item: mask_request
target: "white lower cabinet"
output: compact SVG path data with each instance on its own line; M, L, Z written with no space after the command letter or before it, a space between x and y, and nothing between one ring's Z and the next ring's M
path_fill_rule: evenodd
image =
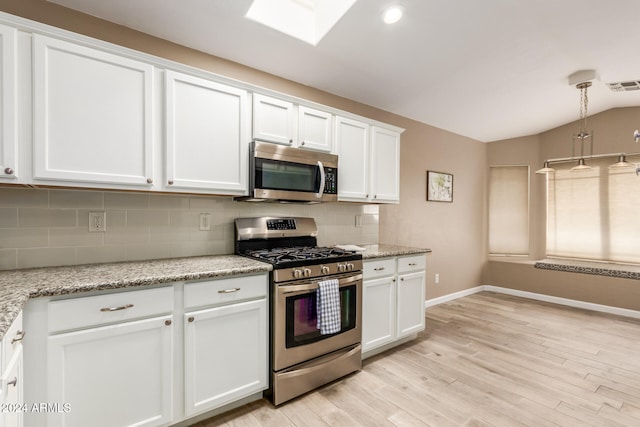
M0 403L8 398L31 405L25 413L25 427L119 426L168 426L214 410L223 411L225 406L242 399L257 399L268 386L268 318L267 299L268 277L263 273L188 282L181 282L145 289L97 292L88 296L42 297L29 300L25 309L25 326L30 329L25 339L25 396L0 392ZM17 350L3 345L13 332L13 327L6 334L0 354L12 354L16 359ZM2 377L4 388L7 378L23 368L17 365ZM21 426L16 422L7 420L6 426ZM23 414L0 414L9 417Z
M426 258L424 254L370 260L365 260L364 267L363 296L363 356L369 356L398 344L404 339L412 336L425 328L425 272Z
M187 313L185 315L185 411L187 416L214 409L259 391L264 390L267 386L267 336L266 299L240 303Z
M172 419L172 315L160 317L55 335L48 338L48 403L60 403L61 407L49 414L47 426L154 426L167 425Z
M25 335L22 322L22 314L20 313L9 329L0 343L0 427L23 427L23 414L27 409L23 396L24 387L23 376L23 351L22 340Z

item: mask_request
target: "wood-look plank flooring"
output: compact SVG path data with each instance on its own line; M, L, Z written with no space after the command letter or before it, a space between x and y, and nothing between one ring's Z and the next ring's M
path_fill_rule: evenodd
M482 292L427 309L427 328L413 341L364 361L363 370L276 408L264 399L199 423L198 427L229 426L472 426L640 426L640 320L599 313L500 294Z

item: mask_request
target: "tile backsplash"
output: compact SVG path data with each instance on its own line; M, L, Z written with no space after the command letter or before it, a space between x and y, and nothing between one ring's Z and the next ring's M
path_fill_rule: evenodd
M319 229L318 244L323 245L346 244L378 244L378 206L345 203L309 205L236 202L229 198L205 196L122 192L44 189L0 187L0 270L139 260L234 253L234 218L241 217L276 215L307 216L315 218ZM89 212L106 212L106 232L89 232ZM201 213L209 214L211 230L201 232L199 225Z

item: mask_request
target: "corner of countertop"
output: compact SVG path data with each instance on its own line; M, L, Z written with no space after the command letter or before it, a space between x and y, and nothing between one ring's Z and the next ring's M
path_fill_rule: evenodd
M380 244L366 245L360 245L366 249L362 253L363 259L370 259L379 258L408 255L427 254L431 253L433 251L428 248L422 248L406 246L394 245L379 243Z

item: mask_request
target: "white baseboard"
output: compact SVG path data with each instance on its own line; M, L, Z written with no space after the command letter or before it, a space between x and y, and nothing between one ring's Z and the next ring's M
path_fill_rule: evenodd
M483 285L425 301L425 308L433 306L457 299L466 296L485 291L501 293L526 298L547 302L589 310L640 319L640 311L633 310L570 299L557 297L548 295L488 285Z

